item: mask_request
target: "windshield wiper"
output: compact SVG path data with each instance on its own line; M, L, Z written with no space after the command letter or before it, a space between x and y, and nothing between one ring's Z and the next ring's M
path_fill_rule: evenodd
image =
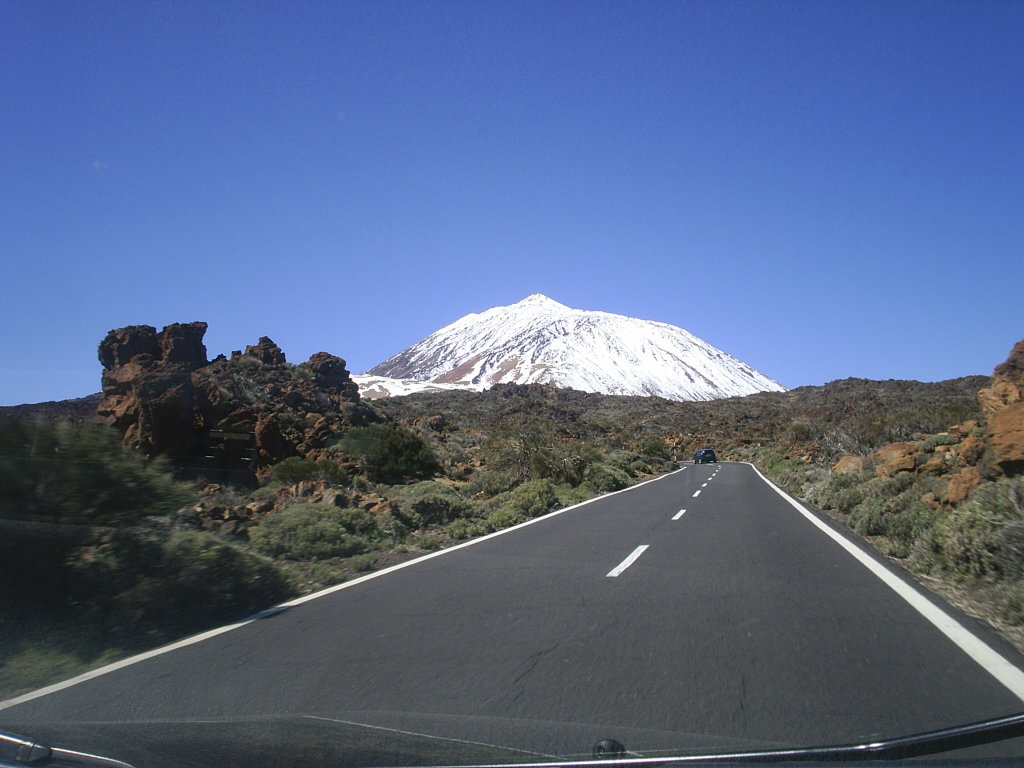
M8 733L0 732L0 768L24 768L29 765L41 768L133 768L129 764L113 759L62 748L48 746L28 737Z

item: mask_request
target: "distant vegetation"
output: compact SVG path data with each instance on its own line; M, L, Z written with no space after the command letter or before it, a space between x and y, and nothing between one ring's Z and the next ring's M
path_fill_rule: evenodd
M316 453L279 460L256 489L219 482L176 480L172 465L122 447L119 434L84 420L76 423L48 418L8 418L0 422L0 584L0 695L34 687L112 658L249 615L274 603L431 550L518 523L673 469L700 448L713 447L724 460L753 461L784 487L845 518L864 536L885 538L884 550L929 574L943 569L981 579L1000 574L1024 575L1016 539L1023 515L1020 483L981 488L951 515L923 502L917 479L831 473L829 467L843 455L865 456L893 440L916 440L941 453L944 428L978 416L977 391L988 379L975 377L937 384L850 380L785 392L699 403L598 395L541 386L502 385L486 392L433 392L360 404L361 426L348 426ZM1024 590L1004 602L1007 621L1024 617Z

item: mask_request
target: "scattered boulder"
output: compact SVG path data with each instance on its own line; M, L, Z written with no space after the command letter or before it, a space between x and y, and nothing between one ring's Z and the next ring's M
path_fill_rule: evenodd
M989 446L991 450L993 466L1003 475L1008 477L1024 473L1024 402L1016 402L997 411L989 417L988 424Z
M874 452L873 457L877 463L875 472L876 476L892 476L901 472L913 472L917 467L916 458L919 446L915 443L899 442L886 445Z
M983 439L977 435L970 434L960 442L956 449L957 463L961 466L974 466L978 464L982 457L986 447Z
M947 433L960 440L969 436L979 425L977 420L969 420L959 424L949 427Z
M973 490L981 484L981 475L976 467L968 467L961 470L951 476L941 500L950 506L954 506L965 500Z
M831 471L836 474L849 473L851 472L856 473L863 472L867 460L863 457L847 455L842 457L832 466Z
M921 456L923 459L917 468L918 473L936 476L946 474L950 468L950 463L947 458L947 454L943 452L938 452L929 456Z

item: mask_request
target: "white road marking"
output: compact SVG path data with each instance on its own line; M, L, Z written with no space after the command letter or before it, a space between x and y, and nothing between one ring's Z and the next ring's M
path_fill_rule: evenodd
M679 520L685 513L687 509L680 509L672 518L673 521Z
M959 622L838 532L819 519L804 506L780 489L751 464L755 472L772 488L800 513L837 543L908 603L956 645L991 675L1024 702L1024 673Z
M708 484L708 482L704 482L701 487L703 488L707 486Z
M699 489L693 493L693 498L695 498L699 496L701 492L701 490Z
M650 545L640 545L623 561L606 575L611 579L617 577L633 564L645 551Z

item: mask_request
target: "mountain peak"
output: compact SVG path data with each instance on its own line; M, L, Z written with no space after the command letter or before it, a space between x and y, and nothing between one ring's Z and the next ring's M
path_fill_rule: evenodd
M565 310L570 308L540 293L533 293L511 306L524 307L530 307L559 309Z
M367 375L482 390L499 383L542 383L586 391L620 395L659 396L676 400L705 400L750 394L761 391L785 391L782 385L677 326L603 312L571 309L537 292L512 305L494 307L482 313L466 315L370 370Z

